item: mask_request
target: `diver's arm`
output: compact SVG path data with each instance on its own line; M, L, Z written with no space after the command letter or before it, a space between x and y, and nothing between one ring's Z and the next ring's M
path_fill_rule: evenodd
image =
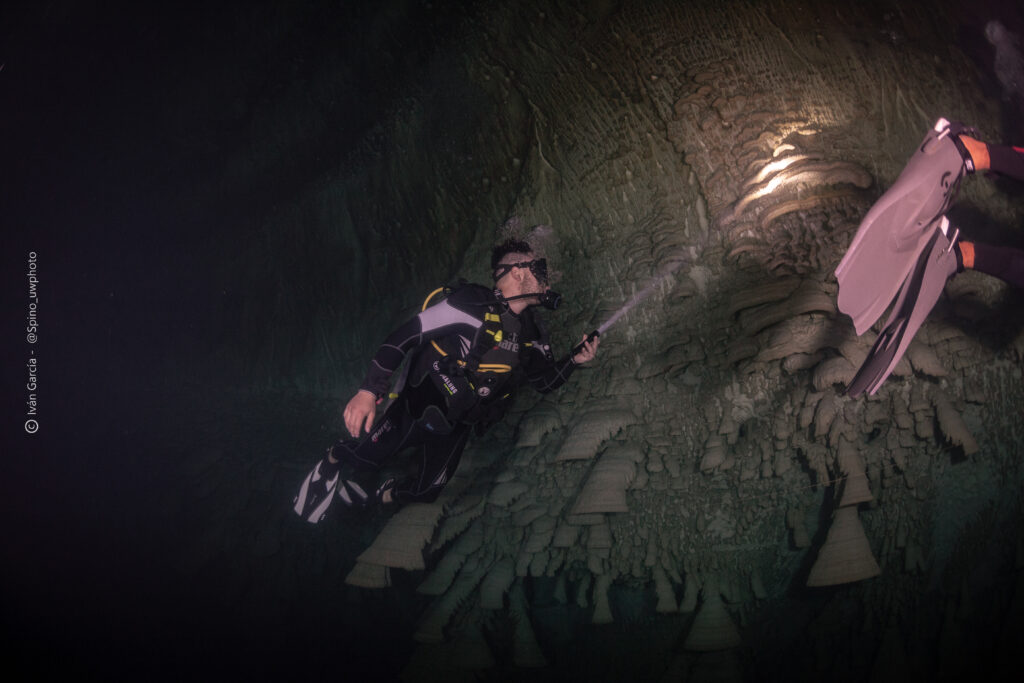
M366 433L369 433L375 418L377 399L373 394L365 390L360 389L353 398L349 401L344 410L343 415L346 427L353 438L358 438L360 434L360 429L364 429Z
M526 374L527 379L536 391L545 394L555 390L564 384L569 378L577 365L568 356L559 361L544 365Z
M980 172L988 170L1019 180L1024 180L1024 148L1005 145L986 143L964 134L960 134L958 138L970 157L974 172Z
M997 246L962 240L955 244L959 270L972 269L998 278L1018 288L1024 288L1024 250L1009 247Z
M596 335L592 338L585 334L582 339L582 350L571 358L575 364L580 365L593 360L596 355L597 349L600 343L600 336Z
M411 350L434 339L452 333L461 333L472 339L483 322L443 300L407 321L389 335L377 350L358 392L350 399L343 412L346 427L353 438L358 438L362 429L369 433L375 420L376 406L388 393L392 374L399 368Z
M460 290L450 297L426 309L391 333L380 346L372 359L366 376L359 388L381 400L389 391L391 375L398 369L409 352L424 343L451 334L460 334L471 340L475 339L477 331L483 324L481 319L486 309L478 305L466 304Z
M418 316L407 321L390 334L378 348L370 363L366 376L359 388L361 392L365 392L377 399L381 399L388 393L391 375L400 367L408 352L422 343L422 331Z
M587 362L593 359L600 341L598 337L584 344L584 349L574 356L555 361L547 344L535 344L531 362L526 369L526 378L539 393L550 393L564 384L570 377L577 365Z

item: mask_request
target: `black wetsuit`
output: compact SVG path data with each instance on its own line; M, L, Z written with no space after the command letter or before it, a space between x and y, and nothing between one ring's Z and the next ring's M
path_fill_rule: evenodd
M415 447L420 462L417 475L398 480L391 490L392 499L400 503L434 501L455 470L473 426L480 431L502 417L518 386L526 381L543 394L562 386L576 367L569 356L556 362L551 353L547 334L530 307L517 315L488 288L467 283L395 330L378 349L361 388L381 399L388 394L391 377L410 353L408 375L403 390L362 441L342 440L334 448L335 457L355 469L355 479L365 491L368 481L387 460L404 448Z
M989 156L989 170L1024 182L1024 148L1011 146L987 144L987 148Z
M974 249L973 269L998 278L1016 287L1024 288L1024 251L1015 248L972 242ZM1024 182L1024 148L1009 146L988 144L989 170Z

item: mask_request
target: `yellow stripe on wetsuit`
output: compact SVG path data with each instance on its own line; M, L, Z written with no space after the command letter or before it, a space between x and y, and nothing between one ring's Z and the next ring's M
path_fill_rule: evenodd
M509 373L512 371L512 367L505 364L480 364L477 369L476 372ZM426 298L422 306L421 311L426 311L432 298L440 292L444 291L446 287L439 287L430 293ZM484 322L501 322L500 315L488 312L486 312L484 318ZM496 343L500 343L502 339L502 330L493 331L485 329L484 331L493 336ZM436 341L431 340L431 344L442 357L449 355L438 345ZM461 366L467 365L462 359L456 362Z

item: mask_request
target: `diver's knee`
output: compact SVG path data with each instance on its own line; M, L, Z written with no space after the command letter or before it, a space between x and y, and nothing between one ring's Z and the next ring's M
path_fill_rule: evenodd
M354 455L355 448L358 442L351 440L341 439L327 449L327 457L331 462L354 463L355 460Z

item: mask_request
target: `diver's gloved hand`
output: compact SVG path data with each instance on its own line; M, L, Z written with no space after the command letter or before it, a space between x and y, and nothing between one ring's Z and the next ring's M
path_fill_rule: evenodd
M595 357L600 341L600 335L589 336L585 334L577 348L582 347L580 351L575 354L572 358L573 362L578 365L588 362Z
M368 434L374 422L377 399L373 394L361 388L354 397L349 401L344 410L343 415L346 427L353 438L359 438L362 429Z

